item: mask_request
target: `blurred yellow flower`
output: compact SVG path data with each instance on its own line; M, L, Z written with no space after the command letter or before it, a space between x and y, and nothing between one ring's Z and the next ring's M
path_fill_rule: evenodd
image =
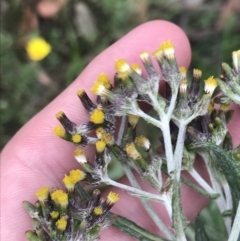
M30 39L26 45L26 49L28 56L31 60L38 61L42 60L44 58L50 53L51 49L51 45L42 38L38 37L37 37Z

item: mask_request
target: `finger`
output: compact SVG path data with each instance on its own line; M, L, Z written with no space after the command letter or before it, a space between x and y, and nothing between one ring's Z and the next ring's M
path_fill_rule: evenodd
M93 60L75 81L70 86L42 111L28 122L13 138L4 149L2 155L2 190L4 190L4 194L1 198L4 205L1 217L1 221L4 226L2 237L8 237L8 240L25 240L23 233L24 230L31 228L30 221L22 209L21 204L22 200L35 201L33 193L42 185L54 186L58 185L64 175L68 170L77 166L76 162L71 159L71 154L73 150L73 146L55 137L52 132L52 127L58 124L54 116L59 110L63 110L71 119L77 123L82 123L89 118L85 113L75 94L78 89L85 88L91 97L89 89L93 82L102 71L106 73L112 78L114 74L114 59L124 58L131 62L140 62L138 56L141 52L146 50L150 52L154 51L162 41L170 40L174 43L176 50L176 56L179 64L183 66L188 66L190 59L190 49L188 41L184 33L176 25L162 21L154 21L138 27L106 50ZM24 216L26 220L20 218ZM11 231L14 226L14 232Z

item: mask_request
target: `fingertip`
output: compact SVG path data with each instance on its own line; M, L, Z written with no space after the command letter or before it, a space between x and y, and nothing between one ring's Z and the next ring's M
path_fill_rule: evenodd
M189 41L186 35L182 29L176 25L170 22L162 20L154 20L143 24L137 27L108 48L96 57L88 66L76 80L77 83L81 82L88 90L93 82L101 72L105 72L107 74L112 78L115 73L114 67L116 59L120 59L125 58L129 63L136 62L140 62L139 54L146 50L150 55L157 49L162 42L169 40L172 42L175 48L176 58L178 62L179 66L183 66L188 67L190 63L191 57L191 50Z

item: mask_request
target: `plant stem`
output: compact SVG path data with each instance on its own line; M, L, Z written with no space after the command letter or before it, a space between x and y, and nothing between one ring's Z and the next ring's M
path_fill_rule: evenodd
M167 163L168 173L169 174L173 171L175 170L175 164L173 154L173 149L171 140L171 136L169 123L169 119L165 116L166 117L162 118L162 125L163 127L161 129L163 136L164 142L164 146Z
M215 193L211 186L209 186L209 184L201 177L197 171L193 168L192 171L189 172L189 173L198 183L198 184L210 194L215 194Z
M183 154L184 145L186 130L186 125L183 120L179 121L179 129L178 134L177 141L175 149L174 154L175 170L178 170L178 176L177 174L178 181L180 181L181 167L182 158Z
M239 229L240 225L240 203L239 201L237 212L233 223L232 230L229 237L228 241L238 241L239 239L240 231L240 227Z
M102 180L105 184L114 186L130 192L140 196L141 197L148 198L159 202L163 202L164 200L163 198L158 195L153 194L142 190L137 188L133 187L123 184L116 182L110 178L104 177Z
M141 198L142 199L140 199L142 203L149 215L155 223L159 229L165 236L167 238L172 240L176 240L174 236L168 229L160 218L153 209L149 202L149 201L146 200ZM130 169L127 165L123 164L123 166L125 173L128 178L128 179L132 186L139 189L141 188Z
M153 209L150 204L149 201L144 199L140 198L140 200L145 208L149 215L155 223L156 225L159 229L168 239L175 240L174 236L168 229L160 218ZM141 188L133 174L129 166L123 163L122 163L124 171L130 183L135 189L140 190ZM124 130L124 128L126 124L126 118L124 115L121 120L120 129L118 135L117 139L117 143L120 147L124 132L120 130ZM150 193L149 193L149 194L153 195Z
M117 138L117 143L116 141L117 145L118 145L120 146L122 141L125 129L127 118L127 116L122 116L120 125Z

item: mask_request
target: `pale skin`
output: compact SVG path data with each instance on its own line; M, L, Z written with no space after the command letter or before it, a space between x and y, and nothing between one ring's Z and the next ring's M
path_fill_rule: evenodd
M179 66L183 66L188 67L190 62L191 54L190 46L186 36L180 28L170 23L163 21L152 21L138 27L125 36L100 54L92 61L72 84L54 100L39 113L35 116L11 139L2 152L1 157L1 240L22 241L26 240L24 233L27 230L31 230L31 220L22 207L22 201L27 200L34 203L36 200L35 191L44 186L55 187L63 187L62 180L65 174L72 170L80 167L73 157L73 152L75 148L73 145L58 138L53 133L53 127L58 124L55 114L60 110L64 111L71 120L79 124L87 121L88 117L79 100L76 94L77 90L81 89L85 89L91 98L95 98L91 93L90 88L100 73L105 72L108 76L112 78L114 74L114 60L124 58L130 63L140 63L139 54L144 51L151 53L158 48L160 43L167 40L171 40L175 46L176 56ZM118 189L110 188L120 194L120 200L114 207L112 211L123 216L127 217L153 232L159 233L155 225L144 210L139 200ZM205 206L208 201L195 193L190 189L183 187L183 204L185 213L191 221L201 209ZM122 233L114 228L110 228L101 235L101 240L130 241L137 240ZM231 133L234 133L234 145L240 144L240 125L239 121L240 115L239 107L232 107L237 110L234 117L229 126ZM163 207L158 207L157 212L166 223L167 226L171 226ZM206 172L203 164L199 161L198 165L199 171ZM87 156L91 159L91 157L89 146L86 150ZM121 182L128 184L124 177ZM141 185L149 188L148 184Z

